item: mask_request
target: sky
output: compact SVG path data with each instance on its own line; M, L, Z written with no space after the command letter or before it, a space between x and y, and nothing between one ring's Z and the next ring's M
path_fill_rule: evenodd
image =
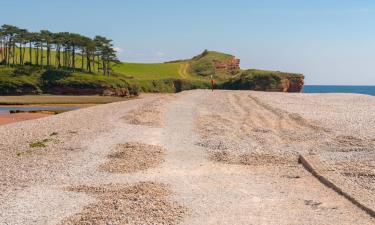
M220 51L232 54L241 59L241 67L303 73L306 77L306 84L375 85L375 0L369 0L234 0L85 0L0 0L0 24L11 24L33 31L45 29L55 32L63 31L76 32L89 36L102 35L112 39L121 60L129 62L161 62L172 60L189 58L200 53L205 49Z

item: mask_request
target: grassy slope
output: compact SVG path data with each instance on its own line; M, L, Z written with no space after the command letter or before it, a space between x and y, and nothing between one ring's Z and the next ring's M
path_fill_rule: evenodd
M193 75L188 72L189 62L185 61L180 61L182 62L166 63L145 64L141 63L124 63L118 64L113 67L115 74L121 77L125 77L130 84L134 84L139 86L144 92L175 92L177 88L176 86L176 82L179 82L178 86L185 90L186 89L203 88L208 87L208 80L196 75Z
M228 54L215 51L208 51L208 54L203 56L202 58L204 58L208 60L212 60L210 61L216 60L221 61L230 59L234 57L233 55Z
M35 93L41 92L40 83L42 79L43 85L48 84L60 86L69 86L83 88L112 87L126 87L130 85L135 85L145 92L173 92L177 90L181 90L199 88L206 88L210 86L210 75L213 74L220 87L231 87L240 83L249 82L253 80L248 78L255 75L268 76L277 76L282 78L284 76L299 76L301 75L269 71L255 70L240 71L237 75L226 74L222 72L215 71L213 67L214 60L224 61L234 57L231 55L213 51L209 51L187 60L181 60L169 63L157 63L153 64L135 63L121 63L113 66L113 73L111 77L106 77L102 75L93 73L92 74L80 72L65 74L58 74L42 75L46 71L40 70L19 74L14 77L14 69L10 69L0 66L0 89L5 87L17 89L21 94L25 88L30 86L35 89ZM76 60L76 66L80 68L81 62L81 58L78 54ZM55 52L51 52L52 56L51 59L53 66L55 63ZM29 60L28 48L26 49L25 62ZM35 50L32 55L35 57ZM36 59L33 59L34 64Z
M234 57L234 56L227 54L214 51L206 51L201 54L195 57L191 60L190 61L191 67L190 65L189 71L190 73L201 77L205 77L207 79L212 75L214 76L216 80L220 83L232 77L233 75L226 73L228 72L223 71L219 71L215 70L214 65L214 61L226 61Z
M173 78L177 79L182 78L179 72L181 65L180 63L166 63L152 64L130 63L121 63L113 67L114 72L122 74L127 77L131 79L145 80L164 79L169 79Z

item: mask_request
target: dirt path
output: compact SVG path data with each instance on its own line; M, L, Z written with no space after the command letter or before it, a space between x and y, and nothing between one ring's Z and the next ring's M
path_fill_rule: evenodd
M9 140L0 144L0 150L8 164L0 169L8 173L1 173L2 189L6 191L0 194L0 225L31 224L230 224L375 224L373 219L348 201L323 185L298 164L295 157L299 151L310 151L308 143L300 143L304 137L324 133L323 129L300 117L263 105L262 101L246 92L207 91L197 90L174 95L150 96L133 101L117 103L62 114L58 116L22 124L8 125L0 131ZM40 139L54 131L58 134L54 143L44 149L34 150L25 155L17 156L12 149L25 149L29 142L9 141L13 138L22 139L16 131L21 128L29 134L28 140ZM67 131L65 125L59 130L51 125L68 123L72 124ZM12 167L15 163L22 166ZM74 147L79 150L68 150Z
M187 71L189 67L189 63L185 63L181 64L181 65L179 69L179 73L182 78L187 79L189 76Z

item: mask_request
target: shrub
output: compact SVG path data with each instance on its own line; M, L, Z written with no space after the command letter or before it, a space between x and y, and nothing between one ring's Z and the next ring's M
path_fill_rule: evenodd
M282 79L280 75L274 72L263 71L251 70L246 70L248 71L243 71L239 76L224 83L223 82L222 88L226 89L243 90L255 90L264 91L276 89L280 87L281 83L281 79Z
M214 67L213 62L208 59L202 59L198 61L193 63L191 66L191 72L198 75L203 76L207 76L211 75L215 73L215 71Z

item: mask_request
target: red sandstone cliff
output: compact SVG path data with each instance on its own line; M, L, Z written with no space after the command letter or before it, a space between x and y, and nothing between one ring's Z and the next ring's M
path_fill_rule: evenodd
M234 74L235 73L239 70L240 70L240 60L234 57L228 60L222 61L214 60L214 65L216 70L225 70L226 72Z
M304 82L304 77L287 77L282 80L282 84L283 92L301 92L303 88Z

